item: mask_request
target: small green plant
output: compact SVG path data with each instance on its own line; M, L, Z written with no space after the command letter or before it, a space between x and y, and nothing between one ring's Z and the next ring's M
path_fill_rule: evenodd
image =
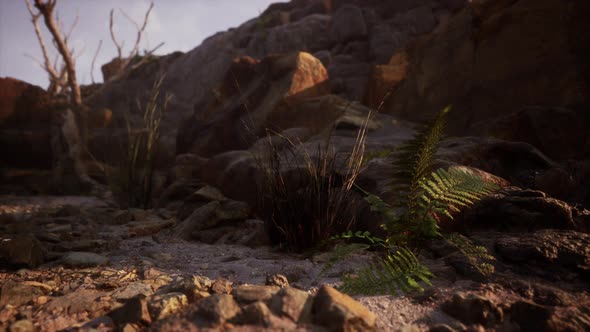
M108 175L110 185L114 195L119 204L124 207L132 207L149 208L151 204L155 166L158 145L160 137L160 124L172 96L167 94L160 104L160 89L165 76L161 76L154 82L147 102L143 107L137 99L138 108L143 111L142 124L141 128L133 128L128 118L127 121L127 142L123 162Z
M420 282L431 285L430 280L433 276L426 266L422 265L412 251L407 248L401 247L396 252L387 255L376 264L370 265L357 272L356 276L352 276L348 275L343 278L343 284L339 289L344 292L351 294L364 294L368 295L387 294L395 294L397 290L407 292L419 290L423 290Z
M485 247L474 244L469 238L457 233L452 233L445 236L446 239L466 257L471 265L480 273L485 277L494 273L495 269L491 262L495 261L495 257L489 254Z
M392 204L386 203L379 196L367 193L365 198L372 210L378 212L384 217L385 221L382 225L387 234L387 239L377 243L387 248L399 248L394 254L387 254L376 263L361 270L354 276L346 276L341 287L343 292L368 294L387 293L394 294L396 290L406 291L421 290L420 281L428 284L433 275L419 261L407 246L419 244L423 240L442 236L438 225L443 218L453 219L453 214L470 205L497 189L496 185L484 181L473 173L459 169L439 169L432 171L438 144L442 138L449 106L440 112L431 123L420 130L415 137L400 147L396 153L395 174L391 182L391 190L397 193L397 200ZM490 257L486 255L485 248L476 246L464 238L453 237L457 246L482 273L491 273L493 266L486 262ZM347 233L338 238L360 238ZM349 254L351 250L343 252ZM338 256L343 256L341 251Z

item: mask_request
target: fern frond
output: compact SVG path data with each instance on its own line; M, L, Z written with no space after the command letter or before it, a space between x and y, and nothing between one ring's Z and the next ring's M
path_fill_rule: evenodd
M417 191L421 180L427 175L434 162L434 157L443 134L446 123L446 117L451 108L448 106L437 114L435 118L418 132L416 136L398 148L396 155L398 159L394 163L395 173L392 182L392 190L403 193L397 203L399 206L412 206L413 193Z
M338 288L343 292L350 294L364 294L368 295L387 294L394 295L398 291L408 292L417 290L421 291L423 288L420 283L431 285L430 280L433 276L427 267L421 264L414 254L408 248L402 247L396 252L387 256L377 263L369 266L358 271L357 276L345 276L343 279L343 284Z
M490 262L495 261L495 257L489 254L489 253L485 247L474 244L469 238L457 233L451 233L446 236L446 239L462 253L468 260L471 265L482 274L486 276L490 275L494 272L495 268Z
M318 276L322 276L328 271L337 263L343 260L351 255L351 254L369 249L370 245L362 243L351 243L347 244L340 244L335 247L328 258L328 260L318 275Z

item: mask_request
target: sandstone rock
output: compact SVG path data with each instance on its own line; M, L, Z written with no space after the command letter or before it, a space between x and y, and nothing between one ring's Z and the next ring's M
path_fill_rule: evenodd
M558 277L555 272L559 270L564 271L572 271L581 275L586 276L590 275L590 238L589 234L572 231L543 230L527 234L512 234L499 237L496 241L495 246L496 250L502 259L512 263L519 264L524 268L531 265L533 269L526 269L527 273L533 273L538 274L550 279Z
M210 289L211 293L216 294L228 294L232 293L232 282L231 282L227 279L226 278L218 277L213 282Z
M0 262L4 261L6 263L10 266L18 267L20 266L35 267L44 262L45 251L43 246L39 240L33 235L26 235L12 236L2 235L0 238Z
M146 297L152 295L153 293L151 286L141 282L134 282L122 288L117 290L111 294L111 298L112 297L117 300L122 301L128 300L136 297L141 295Z
M45 294L45 290L39 287L28 285L10 280L7 280L2 286L0 293L0 307L9 304L16 307L31 302L35 298L41 296Z
M0 78L0 153L3 157L1 164L5 167L51 168L52 154L50 144L52 118L55 114L53 104L48 93L39 87L11 78Z
M313 303L313 321L314 323L325 327L332 331L371 331L375 329L375 324L376 316L363 306L347 295L341 293L329 286L323 285L319 290Z
M220 324L234 317L240 312L240 308L231 296L226 294L215 294L201 300L197 303L197 309L195 313L198 318L204 319L214 325Z
M495 304L486 298L475 294L467 293L458 293L453 295L452 299L444 303L441 307L443 311L467 324L482 324L485 326L492 327L503 321L503 311Z
M312 304L313 300L311 296L308 292L290 287L283 288L272 297L271 304L271 308L274 313L279 316L283 316L287 317L296 323L300 324L311 323Z
M35 326L33 324L30 320L23 319L15 322L10 325L9 331L12 332L35 332L36 330Z
M177 143L178 152L190 152L205 157L250 146L258 138L266 135L266 128L277 131L291 127L299 127L310 120L298 115L296 105L304 99L328 94L327 79L327 72L321 63L310 54L301 52L285 55L267 57L260 61L249 58L239 58L234 61L226 77L217 90L216 100L211 102L204 111L196 112L191 120L186 122L180 130ZM247 99L248 103L247 108L242 101Z
M267 275L266 278L266 283L264 283L268 286L277 286L281 288L284 288L289 286L289 282L287 278L283 275L279 274L274 274L270 275Z
M137 296L131 298L122 306L108 313L108 315L116 325L123 326L128 323L150 324L152 322L152 318L148 309L148 302L144 296Z
M182 293L166 293L168 294L156 295L149 301L148 306L152 317L157 320L160 320L174 313L180 311L184 307L188 305L188 301L186 295Z
M586 1L581 0L566 4L549 0L513 1L490 2L485 6L478 6L476 2L470 2L470 7L453 16L446 28L436 34L420 38L408 44L405 49L410 60L407 77L391 96L386 107L387 112L398 115L406 119L423 121L432 117L433 113L452 103L454 110L450 116L449 129L452 134L478 134L493 124L492 120L518 112L522 107L541 105L554 106L583 105L588 103L589 97L585 76L589 69L588 63L580 60L589 56L590 52L586 39L571 39L564 37L590 29L589 24L584 18L590 13L590 7ZM503 62L500 54L513 54ZM553 27L550 32L545 31L547 26ZM539 43L544 44L543 48L538 48Z
M344 42L349 41L350 39L366 37L368 31L361 9L357 7L349 5L346 5L341 7L333 13L330 32L332 40Z
M241 312L236 316L234 320L237 324L244 325L256 325L261 326L268 327L272 324L271 321L272 312L265 303L261 301L256 301L258 302L251 303L243 307Z
M578 229L572 215L572 208L566 203L552 198L546 197L544 193L537 191L527 190L507 189L502 192L485 197L471 208L465 212L461 223L470 228L490 228L503 231L510 230L520 230L529 231L541 229Z
M550 320L553 315L553 309L527 301L518 301L513 303L510 308L511 320L517 323L520 327L522 331L555 331L555 326L552 325Z
M232 290L232 294L235 300L239 303L252 303L257 301L270 302L274 294L276 294L281 288L274 286L245 285L240 285Z
M108 258L98 254L89 252L67 252L61 259L61 263L67 266L72 267L89 267L96 266L105 265L109 262Z
M209 296L209 291L212 285L212 281L207 277L196 275L194 275L189 277L185 277L178 279L166 286L158 290L158 294L174 293L176 292L184 294L187 298L189 303L195 302L205 297Z

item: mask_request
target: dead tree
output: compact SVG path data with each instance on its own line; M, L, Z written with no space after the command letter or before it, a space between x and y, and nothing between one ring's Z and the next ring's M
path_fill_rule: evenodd
M34 6L39 12L34 11L29 1L25 0L32 17L33 24L42 49L44 60L44 66L50 77L58 86L66 82L69 89L69 102L71 106L64 110L61 119L57 119L53 126L51 144L55 160L54 165L54 175L57 183L65 187L80 187L92 186L93 181L89 179L82 161L82 153L86 150L87 134L87 107L84 106L80 89L78 84L73 53L68 47L67 42L77 20L67 34L63 36L58 19L53 15L57 0L34 0ZM39 28L38 20L41 16L52 37L53 43L59 54L63 63L63 68L59 74L55 69L56 65L51 63L47 52L47 48Z
M81 109L82 104L82 98L76 75L74 59L70 50L67 45L67 40L69 33L64 37L54 16L54 11L57 0L34 0L34 6L39 12L35 13L28 0L25 0L28 8L31 14L36 33L40 43L44 57L44 64L46 70L50 76L50 82L52 81L58 85L62 82L66 81L70 91L71 103ZM44 23L51 34L56 47L63 61L64 67L64 73L59 75L49 60L47 48L38 25L38 18L43 15ZM58 87L52 89L58 89Z
M54 96L58 95L68 88L68 79L66 67L62 61L59 61L60 57L58 52L53 62L50 59L48 48L40 28L39 25L39 19L43 14L40 12L36 12L29 0L25 0L28 10L31 16L31 20L43 55L43 61L41 61L27 54L25 54L35 60L48 75L49 83L48 92ZM78 21L78 15L74 21L74 22L65 36L64 41L66 45L68 40ZM72 55L74 52L72 49L71 51ZM59 20L56 24L60 24Z
M122 72L139 52L139 45L141 41L142 35L145 30L147 26L150 14L154 6L152 1L144 17L143 23L140 25L134 20L125 13L124 11L120 10L121 12L129 21L135 25L137 31L135 43L133 47L125 59L123 56L123 50L124 42L120 43L117 40L114 31L114 9L111 9L110 14L109 26L110 34L112 40L117 50L117 56L116 60L118 64L116 70L116 74L112 76L116 76Z

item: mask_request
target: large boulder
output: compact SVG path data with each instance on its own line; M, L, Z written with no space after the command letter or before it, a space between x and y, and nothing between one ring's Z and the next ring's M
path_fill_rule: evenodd
M538 106L549 107L575 105L588 105L590 101L590 64L587 60L590 56L590 43L586 31L590 31L590 3L584 0L576 0L567 2L551 0L522 0L518 1L472 1L469 6L453 17L445 28L437 33L419 38L399 52L405 52L410 63L406 77L387 101L386 111L410 120L425 121L446 105L453 104L454 110L450 116L450 131L455 134L481 134L489 129L495 119L513 114L528 106ZM566 121L568 128L578 133L566 136L588 137L588 126ZM528 108L527 113L528 118L539 119L534 113L550 114L545 108L533 109ZM553 112L552 118L543 120L550 124L556 118L560 124L565 117L561 112ZM512 126L512 135L517 136L522 126ZM524 119L520 123L526 125L531 121ZM536 121L537 127L543 123Z
M327 73L321 62L309 54L301 52L285 55L270 56L259 61L248 57L238 58L232 64L220 86L215 90L216 98L203 109L196 109L192 118L183 125L179 132L177 146L177 153L193 153L200 156L208 157L227 151L247 148L259 138L267 135L267 130L278 132L291 127L301 127L318 126L317 118L323 116L301 111L298 105L310 98L321 96L328 93L328 78Z
M0 156L0 166L11 167L21 167L50 168L52 160L50 142L51 125L54 114L52 102L48 93L41 88L13 78L0 78Z

